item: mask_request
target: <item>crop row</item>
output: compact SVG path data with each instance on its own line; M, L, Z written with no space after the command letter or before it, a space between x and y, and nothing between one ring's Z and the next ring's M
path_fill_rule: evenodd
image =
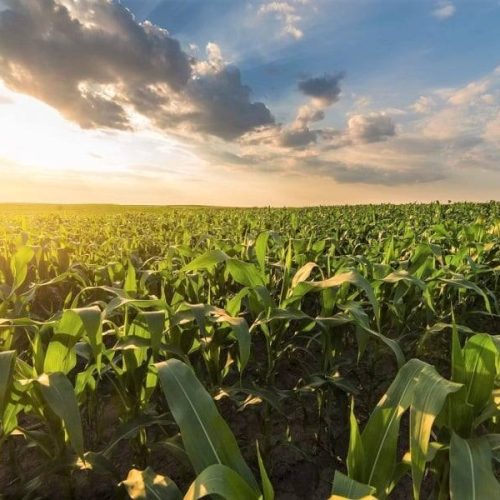
M11 498L69 497L200 498L210 494L225 498L355 498L376 497L497 498L500 493L495 463L500 457L499 413L500 326L500 203L481 204L327 207L304 209L105 208L9 207L0 216L0 459L0 491Z

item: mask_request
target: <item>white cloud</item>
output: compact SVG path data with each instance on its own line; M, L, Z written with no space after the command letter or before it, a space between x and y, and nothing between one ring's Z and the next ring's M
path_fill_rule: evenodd
M442 140L452 139L458 136L463 132L465 124L465 119L464 114L460 108L442 108L430 116L423 123L421 131L425 137L436 138Z
M302 38L304 34L299 24L302 20L302 16L298 11L309 3L309 0L283 0L281 1L267 1L259 7L258 12L259 15L273 15L282 25L281 36L290 36L295 39L298 40Z
M475 98L483 94L488 90L490 83L487 79L483 81L476 81L470 83L464 87L457 90L449 97L448 102L454 105L467 105L471 103Z
M225 64L220 47L215 43L209 42L206 47L207 60L198 61L194 66L195 73L198 75L204 75L211 74L219 72L224 68Z
M410 106L410 110L411 109L415 112L421 114L425 114L429 113L432 109L435 103L433 99L431 97L427 96L420 96L416 102Z
M438 19L443 20L447 19L451 17L455 14L456 10L455 5L450 1L446 0L442 0L438 2L437 7L432 11L433 16Z
M426 137L442 140L454 141L465 138L472 138L491 137L495 136L496 125L494 121L500 105L500 73L495 70L484 77L470 82L459 88L447 88L434 90L429 96L422 96L410 107L422 117L415 117L418 130ZM489 126L490 122L494 123Z

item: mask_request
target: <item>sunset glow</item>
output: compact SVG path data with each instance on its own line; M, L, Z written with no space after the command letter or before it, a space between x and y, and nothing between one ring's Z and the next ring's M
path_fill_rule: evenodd
M499 38L488 31L495 17L500 23L500 8L496 2L402 2L414 12L411 21L402 19L402 7L393 2L294 1L286 2L212 2L211 6L191 0L182 8L168 1L51 0L42 4L19 0L0 0L0 171L4 182L0 201L60 201L170 204L195 203L238 205L308 205L334 203L391 202L443 200L488 200L496 197L500 179L500 112ZM467 36L471 46L482 47L477 58L461 59L460 69L443 74L438 67L455 67L459 53L452 48L453 40ZM401 37L404 21L414 37L390 55L385 49L383 39ZM380 36L369 42L368 34L383 12L391 18L391 26L380 25ZM432 41L418 34L419 21L432 33ZM360 47L354 48L345 33L348 26ZM474 29L480 25L484 34L481 39ZM58 30L66 29L64 44ZM65 20L56 24L56 12ZM246 43L255 37L257 44Z

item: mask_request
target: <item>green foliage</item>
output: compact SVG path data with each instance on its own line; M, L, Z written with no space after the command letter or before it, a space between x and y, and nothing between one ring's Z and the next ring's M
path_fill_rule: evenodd
M244 210L200 207L51 207L9 206L0 212L0 450L10 472L0 477L0 488L9 497L52 497L51 484L61 484L60 497L77 498L80 483L102 476L108 496L127 495L133 498L252 498L274 499L288 494L282 483L292 483L300 473L280 470L275 458L287 449L314 466L317 477L308 484L308 496L327 498L330 493L320 466L334 471L332 498L383 498L395 493L418 498L432 490L433 498L497 498L500 439L499 334L500 302L500 203L457 203ZM22 461L33 455L36 468Z
M243 458L233 434L227 424L218 412L213 400L200 383L191 369L179 360L171 359L157 365L160 380L171 411L180 429L185 449L196 472L200 474L210 466L217 464L227 466L237 473L253 488L257 488L256 480Z
M435 368L417 359L410 360L399 372L391 385L371 415L362 433L359 433L356 420L351 409L351 431L349 451L347 461L350 479L375 488L378 498L386 497L400 478L399 473L409 464L413 482L413 497L420 498L421 483L429 461L432 469L438 476L438 483L443 490L443 475L450 473L450 494L454 497L467 498L464 492L468 491L469 498L495 498L498 493L498 484L492 471L492 459L496 442L495 438L473 437L481 432L485 419L477 419L486 410L490 410L487 416L496 420L500 414L500 409L495 399L494 382L499 373L495 362L500 354L497 345L491 336L478 334L470 338L462 350L458 342L457 329L453 328L453 382L445 379L436 372ZM400 421L403 413L410 408L409 441L410 445L409 456L397 463L396 450L400 432ZM431 433L435 422L441 441L431 442ZM476 490L482 494L488 491L494 496L477 496ZM449 450L445 458L437 450ZM466 440L459 437L458 432L466 433Z

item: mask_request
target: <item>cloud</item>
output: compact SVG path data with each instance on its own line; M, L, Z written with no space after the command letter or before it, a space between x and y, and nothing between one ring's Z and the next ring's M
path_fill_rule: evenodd
M283 147L302 149L316 143L318 138L325 139L327 135L322 129L311 129L310 124L322 121L325 117L325 111L334 103L338 101L341 92L340 85L340 81L343 77L343 74L339 73L334 75L327 74L317 77L312 77L299 81L298 85L298 89L304 94L311 97L308 103L303 105L298 108L295 120L288 127L282 128L275 143Z
M219 72L224 68L225 64L220 47L215 43L209 42L206 47L206 51L207 59L203 61L196 62L195 67L195 72L199 75L204 75L212 73Z
M274 123L274 119L268 108L262 102L251 102L250 98L251 90L248 86L242 84L240 70L235 66L225 66L221 70L191 80L186 88L186 95L197 110L188 118L193 124L195 130L214 135L227 140L235 139L253 128Z
M365 143L380 142L396 135L395 125L390 116L384 113L371 113L367 115L354 115L349 120L347 130L349 137L355 142Z
M419 184L437 181L446 178L445 174L439 170L426 170L424 171L412 169L399 169L397 170L360 165L349 165L335 164L332 169L332 175L338 182L345 183L359 183L375 185L398 186L396 185Z
M303 125L306 125L310 123L321 121L325 118L325 113L323 108L319 108L311 104L307 104L300 107L297 112L296 121L297 122Z
M488 140L500 145L500 111L495 118L487 123L485 129L484 137ZM497 162L499 161L497 157Z
M414 111L414 112L422 114L426 114L430 112L435 104L432 98L428 96L420 96L416 102L409 107Z
M437 168L433 165L420 165L419 168L405 167L400 166L391 168L385 167L381 165L374 165L334 160L325 160L315 157L303 159L303 167L306 172L311 175L318 175L332 178L341 183L393 186L412 184L419 184L432 182L444 179L446 174L441 168Z
M486 80L487 81L482 81L472 82L462 88L455 91L451 95L448 100L449 103L455 105L468 105L477 97L485 94L489 87L490 82Z
M258 15L273 15L282 25L281 36L290 36L297 40L301 39L304 35L303 31L299 28L298 24L302 19L298 12L298 7L308 4L309 0L289 0L285 1L276 1L266 2L258 8Z
M494 71L484 77L470 82L462 87L441 89L435 90L430 98L433 103L432 113L428 113L418 124L418 128L424 136L449 141L455 143L462 138L467 137L481 138L486 136L491 137L491 133L487 131L488 127L494 127L490 122L494 121L500 101L500 75Z
M179 127L231 140L251 129L275 121L264 103L253 103L250 99L251 89L242 83L239 69L224 65L218 46L210 43L207 47L207 61L196 61L182 50L180 43L165 30L148 22L137 23L131 12L118 3L107 0L46 0L34 2L30 0L6 0L7 9L0 12L0 76L10 89L36 97L57 109L64 117L77 123L84 128L128 129L133 127L134 115L144 115L156 125L168 130Z
M473 117L462 109L457 107L442 107L433 114L428 117L421 125L421 130L424 136L432 138L436 138L442 140L453 140L462 135L473 127Z
M437 6L432 12L433 16L439 20L443 20L447 19L451 17L455 14L456 10L455 6L450 0L446 0L439 1Z
M67 118L86 128L103 126L120 129L124 129L130 126L126 111L127 97L152 85L166 85L174 90L186 84L191 74L190 62L177 41L171 38L166 31L147 23L140 25L135 22L131 13L118 4L87 0L78 3L49 0L34 2L27 0L7 0L8 9L0 13L0 75L11 89L37 97L56 108ZM86 12L81 21L76 16L82 11Z
M274 137L272 144L283 148L290 148L302 150L312 150L318 142L323 152L339 149L355 144L378 142L384 141L397 134L391 115L405 114L405 112L395 108L382 112L374 112L366 115L358 114L354 115L349 119L346 130L342 131L325 128L312 129L311 124L321 121L325 118L325 113L328 108L338 101L341 93L340 82L344 76L342 72L315 77L311 77L299 81L298 88L302 93L311 97L309 102L299 107L294 121L287 127L275 126Z
M453 177L457 171L498 170L500 123L497 106L500 102L500 69L462 87L433 90L402 110L385 106L376 110L377 101L358 100L344 117L346 106L338 106L343 113L335 118L335 105L342 97L343 73L326 73L301 79L296 85L302 99L293 120L277 124L266 104L252 100L252 89L244 84L240 70L226 60L220 47L214 41L207 44L205 57L197 50L197 59L185 52L177 40L165 30L146 22L140 23L119 3L102 0L8 0L8 9L0 12L0 76L11 89L33 96L51 105L67 118L87 128L127 129L151 124L162 132L164 137L177 136L189 142L190 150L212 167L215 176L218 170L273 173L285 176L321 176L343 183L389 186L425 183ZM265 2L282 7L269 7L269 13L290 12L288 5L298 10L299 2Z
M500 119L496 103L500 103L500 70L460 88L436 89L420 96L416 103L408 105L403 114L397 109L387 108L377 111L349 114L345 127L337 129L316 125L326 117L330 102L337 102L341 86L326 99L322 98L325 94L314 86L307 90L310 100L299 107L293 121L287 125L276 124L252 130L239 138L237 150L224 151L214 146L211 161L227 171L250 172L278 175L288 178L314 176L330 179L340 184L389 187L417 186L446 180L455 183L471 174L499 172L498 158L500 154ZM396 127L395 119L401 119L402 123ZM307 78L308 83L322 78ZM475 92L470 89L481 89L485 92ZM483 88L482 83L488 81L488 86Z
M322 101L327 105L330 105L338 101L341 93L340 82L344 77L344 73L338 73L334 74L324 74L323 76L307 78L299 81L298 86L299 90L304 94Z
M304 147L316 142L318 131L312 131L307 127L297 129L289 129L282 132L281 139L281 145L287 147Z

